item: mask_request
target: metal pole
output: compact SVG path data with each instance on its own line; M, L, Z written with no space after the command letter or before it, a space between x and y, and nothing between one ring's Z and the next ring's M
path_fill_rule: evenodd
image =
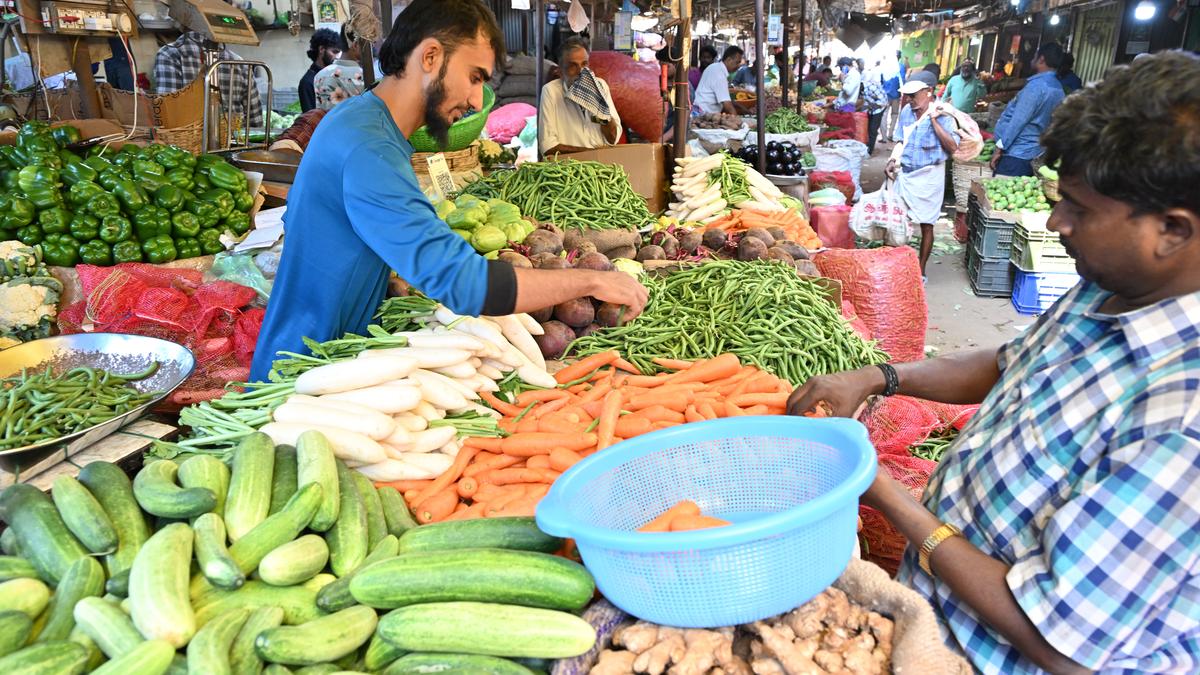
M680 0L679 7L681 22L678 29L676 44L677 57L675 75L675 131L673 139L675 159L685 157L689 129L690 109L688 70L691 37L690 32L691 10L691 0Z
M780 79L782 91L781 103L782 107L787 107L789 100L789 86L792 79L790 61L788 58L789 40L788 24L789 14L789 0L783 0L782 7L782 48L784 56L784 63L780 73Z
M543 0L533 0L534 8L533 17L535 72L535 86L539 100L539 107L541 91L545 81L544 64L544 49L545 15Z
M798 39L801 56L805 58L807 63L807 54L805 42L805 25L807 18L807 0L801 0L800 7L800 17ZM797 84L796 99L796 110L798 114L803 114L803 97L801 93L803 78ZM808 62L810 73L814 69L814 64Z
M359 62L363 72L364 87L370 88L375 82L375 72L372 48L371 43L361 38L355 38L360 51ZM384 4L388 4L391 0L383 0Z
M764 0L755 0L755 38L754 42L755 60L755 75L757 90L756 104L758 157L757 170L762 174L766 175L766 158L765 127L764 123L765 115L765 93L763 59L763 47L765 43L764 8Z

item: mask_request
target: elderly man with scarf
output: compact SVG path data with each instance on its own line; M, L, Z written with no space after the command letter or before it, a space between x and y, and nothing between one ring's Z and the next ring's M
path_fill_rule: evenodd
M561 80L546 83L541 92L538 125L539 147L544 156L562 153L580 152L616 144L621 132L621 124L607 83L594 75L588 66L589 54L586 43L580 37L571 37L564 41L560 54Z

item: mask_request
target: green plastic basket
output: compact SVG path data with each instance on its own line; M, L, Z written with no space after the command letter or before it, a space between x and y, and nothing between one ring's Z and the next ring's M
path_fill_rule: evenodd
M489 85L484 84L483 109L459 120L450 127L448 137L448 143L446 147L439 147L434 139L423 126L416 130L408 140L416 152L447 152L461 150L466 148L480 137L495 102L495 94Z

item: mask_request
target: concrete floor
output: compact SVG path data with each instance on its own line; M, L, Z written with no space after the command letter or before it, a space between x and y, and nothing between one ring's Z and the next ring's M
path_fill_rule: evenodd
M936 225L934 250L927 267L928 279L926 289L929 317L926 341L926 353L933 355L977 348L995 348L1016 337L1036 319L1017 313L1008 298L988 298L975 296L968 281L965 262L965 246L955 240L953 232L954 205L952 196L948 194L946 216ZM864 192L878 190L884 179L884 167L893 145L880 143L876 146L874 154L863 163L861 179ZM919 244L919 234L912 244Z

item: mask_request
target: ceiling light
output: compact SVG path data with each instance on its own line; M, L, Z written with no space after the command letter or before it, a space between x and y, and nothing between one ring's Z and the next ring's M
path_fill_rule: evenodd
M1139 21L1148 21L1155 17L1157 8L1155 4L1149 0L1143 0L1135 7L1134 18Z
M1018 7L1020 4L1020 0L1011 0L1011 5L1014 7Z
M1055 26L1059 25L1060 21L1059 15L1055 14L1051 16L1050 21L1049 20L1050 25Z

